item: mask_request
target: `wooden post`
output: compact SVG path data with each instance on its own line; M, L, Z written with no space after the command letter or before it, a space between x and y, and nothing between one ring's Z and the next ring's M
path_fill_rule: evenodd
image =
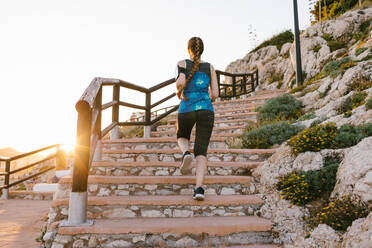
M4 185L7 187L3 188L2 193L2 199L8 199L9 197L9 190L8 186L10 182L10 173L9 175L10 169L10 161L8 160L7 159L5 167L5 171L7 174L5 176Z
M251 88L252 94L255 90L255 79L254 74L251 74Z
M113 88L113 99L114 103L116 100L116 104L113 106L112 107L112 122L114 123L118 123L119 121L119 110L120 92L120 86L118 85L114 85ZM119 139L119 130L118 126L115 126L111 131L110 136L110 140Z
M102 126L102 87L101 87L97 95L97 97L95 103L95 109L99 111L98 114L96 122L91 124L94 125L93 130L93 134L97 134L99 140L97 141L96 150L92 152L94 152L94 161L100 161L102 158L102 144L101 142L102 136L101 132Z
M236 97L236 78L234 75L232 78L233 95L233 97Z
M151 120L151 92L146 92L146 102L145 107L146 105L145 116L145 123L146 123L144 127L144 138L148 138L151 137L151 128L150 124Z
M247 90L246 89L247 84L247 80L246 76L243 76L243 88L244 86L243 92L245 96Z
M221 74L219 73L217 73L217 77L218 89L218 97L221 97L221 85L220 87L221 80L220 82L221 78L220 80Z

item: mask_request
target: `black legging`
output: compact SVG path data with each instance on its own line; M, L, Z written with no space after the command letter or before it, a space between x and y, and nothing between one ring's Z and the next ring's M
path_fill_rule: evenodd
M214 121L214 112L207 110L199 110L190 112L183 113L179 113L178 116L177 135L177 139L182 137L190 140L191 130L196 122L196 136L194 146L194 153L195 157L199 155L203 155L206 156L211 135L213 129Z

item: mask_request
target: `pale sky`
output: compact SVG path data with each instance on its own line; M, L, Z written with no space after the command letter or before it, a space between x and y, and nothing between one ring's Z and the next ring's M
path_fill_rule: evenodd
M253 47L249 34L250 26L256 30L257 40L261 42L275 34L288 29L293 29L293 0L101 0L0 0L0 29L1 33L0 46L0 147L13 147L25 151L56 143L65 143L69 145L75 141L75 135L77 114L74 105L94 77L106 77L122 79L146 87L150 87L173 77L177 61L187 57L187 40L195 35L203 39L205 47L202 59L213 64L216 69L223 70L229 63L246 55ZM300 29L304 29L309 26L308 0L298 0ZM122 92L121 100L143 105L142 98L129 93ZM160 94L157 100L174 89L170 88ZM111 113L105 113L108 119ZM126 117L119 120L125 121Z

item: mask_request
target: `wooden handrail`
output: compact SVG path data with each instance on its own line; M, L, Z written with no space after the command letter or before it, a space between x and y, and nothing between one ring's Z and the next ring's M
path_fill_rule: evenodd
M0 189L4 189L8 190L9 188L18 184L25 181L38 176L52 169L57 168L65 168L65 159L63 154L60 148L60 144L55 144L50 146L49 146L29 152L14 156L5 158L4 157L0 158L0 161L5 162L5 172L1 172L0 175L5 177L4 184ZM48 167L48 169L39 172L21 179L15 182L10 183L10 176L15 173L17 173L30 168L54 158L58 159L57 160L55 165ZM21 167L13 170L10 169L10 164L12 161L27 157L38 153L47 150L54 148L58 149L54 154L50 155L43 159Z

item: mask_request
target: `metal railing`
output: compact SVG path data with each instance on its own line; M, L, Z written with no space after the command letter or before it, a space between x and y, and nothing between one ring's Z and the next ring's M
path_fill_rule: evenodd
M76 109L78 113L76 142L74 158L74 166L72 178L72 188L70 196L69 209L69 215L67 225L78 225L87 223L86 214L87 189L89 168L94 158L100 161L102 148L101 139L110 132L118 132L118 126L132 126L136 125L145 126L145 134L147 126L150 131L150 126L154 124L178 109L178 105L165 109L165 112L151 119L152 110L159 105L175 97L176 93L171 94L156 102L151 105L152 94L158 90L175 83L175 79L173 78L150 88L146 88L117 79L102 78L96 77L90 84L76 104ZM227 88L232 87L232 96L236 96L253 92L258 83L258 72L242 74L234 74L220 71L216 71L218 78L218 84L219 88L223 87L226 94ZM119 122L119 107L121 106L144 110L144 118L140 121ZM120 100L120 88L124 88L141 92L145 94L145 102L143 106L125 102ZM112 123L103 129L101 128L102 110L112 107ZM113 86L113 94L112 101L102 105L102 88L108 86ZM232 77L232 85L220 83L220 75ZM228 96L222 95L220 89L219 94L222 99ZM242 76L242 82L235 79ZM143 137L149 137L147 134ZM236 90L238 86L240 90Z
M230 73L216 70L218 86L219 86L219 97L222 99L226 99L239 96L248 94L254 92L259 82L258 69L251 73ZM221 83L221 75L231 77L231 83Z
M4 176L4 185L0 187L2 191L2 198L8 198L8 192L10 187L14 186L23 182L39 176L53 169L58 168L64 168L66 163L65 161L65 157L63 152L60 148L60 144L53 145L36 150L18 155L11 157L0 157L0 162L5 162L5 172L0 172L0 176ZM29 164L13 170L11 170L11 162L20 159L36 154L40 152L48 150L56 147L56 152L39 161ZM21 179L14 182L10 182L11 175L25 170L50 160L56 158L56 165L48 166L40 171L34 174L25 177Z

